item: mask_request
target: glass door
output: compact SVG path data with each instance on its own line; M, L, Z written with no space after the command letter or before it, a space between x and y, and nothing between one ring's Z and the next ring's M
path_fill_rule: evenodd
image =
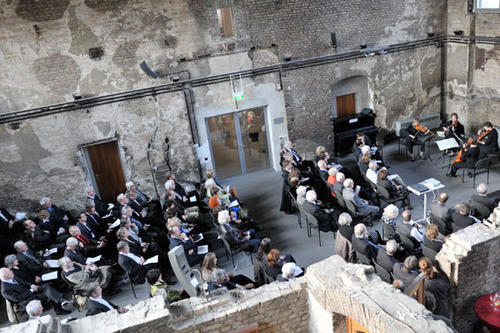
M211 146L211 150L216 172L219 178L226 178L243 174L262 169L269 168L270 164L269 160L266 133L266 125L263 109L253 109L207 118L207 124Z

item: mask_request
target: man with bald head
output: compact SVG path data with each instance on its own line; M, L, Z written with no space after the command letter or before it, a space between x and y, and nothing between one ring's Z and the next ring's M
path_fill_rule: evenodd
M448 194L443 192L439 194L438 199L436 202L432 202L431 207L431 213L435 216L440 218L446 221L450 220L452 211L447 205L448 197L449 199Z
M490 213L492 212L494 208L498 206L499 199L497 198L491 197L487 195L488 189L487 185L483 183L481 183L476 187L477 195L472 195L471 198L472 201L479 203L485 206L489 209Z

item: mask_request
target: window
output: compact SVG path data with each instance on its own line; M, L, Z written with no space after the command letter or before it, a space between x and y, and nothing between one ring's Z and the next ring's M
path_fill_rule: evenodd
M218 23L219 23L220 31L222 37L232 37L233 35L232 16L230 7L225 7L227 8L223 8L217 9Z
M476 9L481 10L499 10L500 8L500 0L477 0L476 7Z

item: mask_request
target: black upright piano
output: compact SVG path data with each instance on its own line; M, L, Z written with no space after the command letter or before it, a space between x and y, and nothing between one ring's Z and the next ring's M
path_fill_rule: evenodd
M375 115L372 113L364 113L345 117L333 119L333 129L335 150L335 154L339 156L351 153L353 145L356 139L356 133L361 132L368 136L373 144L375 144L378 130L375 126Z

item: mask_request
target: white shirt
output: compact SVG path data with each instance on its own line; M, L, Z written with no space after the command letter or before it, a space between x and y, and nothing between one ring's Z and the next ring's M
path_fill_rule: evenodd
M415 239L421 243L423 243L424 240L425 230L426 232L425 227L420 227L420 229L417 229L415 226L415 222L411 221L410 220L410 224L414 225L413 226L412 230L411 228L410 236L415 238Z
M114 309L107 301L102 298L102 296L98 298L96 298L90 297L90 299L101 304L105 306L110 310L112 310Z
M366 176L372 183L377 184L377 180L378 172L371 169L368 169L366 172Z

